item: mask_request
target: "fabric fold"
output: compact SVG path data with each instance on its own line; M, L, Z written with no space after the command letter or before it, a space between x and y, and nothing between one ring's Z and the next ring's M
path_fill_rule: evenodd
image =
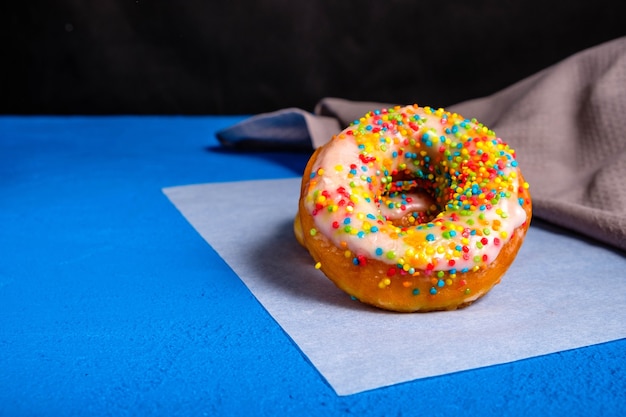
M316 147L320 146L341 129L340 124L335 118L315 115L298 108L288 108L273 112L256 115L230 127L218 131L216 135L220 143L225 147L238 148L248 148L267 149L271 148L288 149L310 149L312 145Z
M626 38L620 38L578 53L492 95L448 106L447 110L459 113L467 118L475 118L492 129L515 149L524 175L531 186L535 216L626 251L626 122ZM289 109L253 117L218 133L218 138L225 144L248 140L267 145L295 143L302 147L318 148L351 122L372 110L393 106L392 103L365 102L329 97L318 102L313 113L298 109ZM416 102L423 106L429 103L420 103L416 92Z

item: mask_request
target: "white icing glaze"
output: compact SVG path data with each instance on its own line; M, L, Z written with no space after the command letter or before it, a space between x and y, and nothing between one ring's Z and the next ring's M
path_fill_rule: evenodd
M490 131L476 121L465 120L461 116L438 110L410 106L369 114L339 134L320 151L313 169L304 204L314 218L316 231L328 237L337 247L345 247L355 256L361 255L404 268L409 273L415 270L461 272L477 268L494 260L502 247L526 220L526 214L518 198L519 183L513 151ZM413 211L421 211L432 202L418 198L408 201L402 196L419 197L410 189L394 193L390 183L395 182L394 173L404 173L401 177L415 178L434 186L432 192L439 195L436 203L445 210L430 222L402 228L387 220L399 218ZM381 199L394 205L393 209L381 203Z

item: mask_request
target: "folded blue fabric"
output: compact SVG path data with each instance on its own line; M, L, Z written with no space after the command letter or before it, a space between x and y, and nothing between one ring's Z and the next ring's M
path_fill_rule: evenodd
M259 114L230 127L218 131L216 135L221 144L228 147L238 147L264 149L274 148L287 149L312 149L314 142L313 138L322 138L326 140L341 129L339 122L334 118L315 115L297 108L289 108L269 113Z

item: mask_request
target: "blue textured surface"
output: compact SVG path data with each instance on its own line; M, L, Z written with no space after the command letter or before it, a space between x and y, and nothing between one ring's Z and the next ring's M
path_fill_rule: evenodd
M98 415L393 415L622 415L626 397L626 339L507 364L410 382L346 397L337 396L230 269L181 216L160 190L164 187L195 183L289 177L301 172L309 155L298 153L233 153L220 150L212 133L241 119L236 117L0 117L0 372L0 416Z

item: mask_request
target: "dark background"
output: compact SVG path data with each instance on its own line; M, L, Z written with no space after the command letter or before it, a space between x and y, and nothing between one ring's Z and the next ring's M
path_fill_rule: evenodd
M385 0L371 1L324 0L300 1L294 0L172 1L124 0L81 1L77 0L11 1L0 6L5 56L1 65L0 114L249 114L294 106L310 110L321 97L332 96L354 99L441 106L492 93L585 48L626 35L626 24L619 1L599 0L525 0L435 1Z

